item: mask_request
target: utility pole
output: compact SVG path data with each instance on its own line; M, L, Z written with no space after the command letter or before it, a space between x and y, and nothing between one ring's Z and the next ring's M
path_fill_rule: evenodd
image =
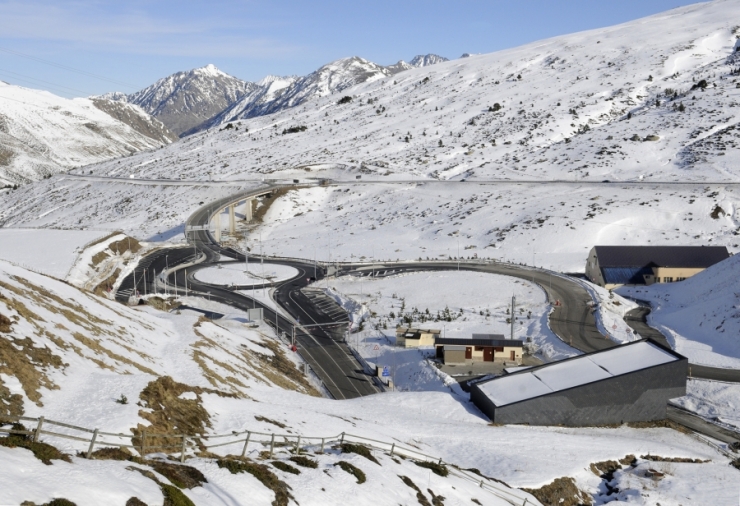
M458 247L457 250L458 270L457 268L458 272L460 271L460 252L459 239L459 235L457 238Z
M188 296L188 292L187 275L187 269L184 270L185 278L185 295L186 297Z
M512 296L511 311L511 318L510 320L511 324L510 339L512 340L514 339L515 319L515 303L516 301L515 296Z

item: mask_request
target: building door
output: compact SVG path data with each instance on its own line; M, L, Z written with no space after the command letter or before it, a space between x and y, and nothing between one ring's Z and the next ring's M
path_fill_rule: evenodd
M493 362L494 360L494 355L493 348L491 347L485 347L484 350L484 362Z
M516 359L516 354L514 350L511 350L510 353L510 359L511 361L515 361Z
M466 347L465 352L465 358L468 359L472 359L472 347Z
M443 346L437 346L436 349L436 358L442 359L444 355L443 352Z

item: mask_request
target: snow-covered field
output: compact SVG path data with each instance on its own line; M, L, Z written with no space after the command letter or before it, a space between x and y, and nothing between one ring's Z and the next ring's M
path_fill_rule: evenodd
M198 270L195 275L196 279L207 283L221 285L249 285L250 283L259 284L266 282L280 282L294 277L298 274L297 270L289 266L268 263L264 264L253 262L248 265L249 273L244 273L247 266L243 263L230 263L204 269Z
M689 358L690 362L717 367L740 368L740 286L738 282L740 275L740 255L736 255L684 281L667 284L656 284L645 287L620 287L617 292L650 302L653 309L648 318L648 323L657 328L666 336L674 349Z
M393 361L396 325L440 329L444 337L459 338L470 338L473 333L510 335L510 312L512 295L516 297L516 310L515 339L530 340L538 358L547 361L565 358L578 353L556 337L548 327L547 318L550 308L543 290L529 282L500 275L460 271L408 273L376 278L346 276L330 280L329 285L333 291L353 302L342 304L355 312L353 321L364 320L364 332L358 344L362 354L375 362L375 355L387 366ZM381 350L373 350L377 343Z
M88 243L107 235L107 232L95 230L72 230L0 228L0 259L24 266L63 280L69 272L83 247Z

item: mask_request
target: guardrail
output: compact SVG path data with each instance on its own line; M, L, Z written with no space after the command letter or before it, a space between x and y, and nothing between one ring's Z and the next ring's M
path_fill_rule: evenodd
M159 433L143 431L138 434L113 433L81 427L40 417L36 418L31 417L2 415L0 419L0 434L13 434L29 436L36 443L44 435L84 443L86 447L85 458L91 458L96 446L111 446L135 450L142 457L152 453L179 454L179 462L184 462L189 450L195 448L201 451L230 446L236 446L240 459L247 456L250 445L268 453L271 458L278 452L285 451L289 453L309 450L324 453L327 446L348 443L358 443L380 451L417 461L449 466L451 473L461 478L475 483L484 490L514 506L539 504L520 491L471 473L440 458L394 442L390 443L344 432L334 436L309 436L252 431L245 431L216 435L196 435ZM34 429L2 428L15 422L31 422L36 425ZM49 426L60 428L56 430L49 430ZM58 432L66 428L68 432ZM73 432L86 434L79 436Z

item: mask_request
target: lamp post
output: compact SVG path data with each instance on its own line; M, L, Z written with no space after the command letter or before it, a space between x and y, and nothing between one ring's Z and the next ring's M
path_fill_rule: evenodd
M457 238L457 257L458 263L457 261L458 273L460 269L460 252L459 239L459 235Z

